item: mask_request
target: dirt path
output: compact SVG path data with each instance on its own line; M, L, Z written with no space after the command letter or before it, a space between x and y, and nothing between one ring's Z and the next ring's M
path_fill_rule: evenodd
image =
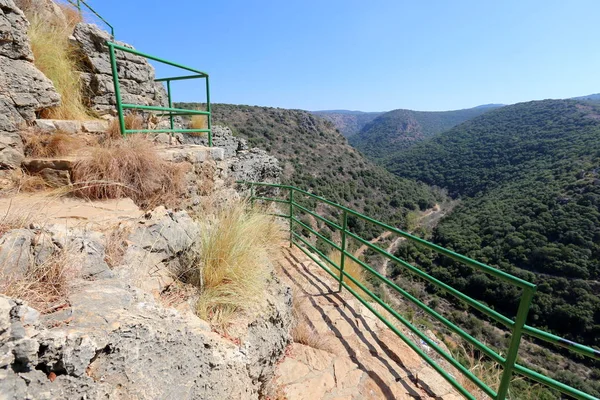
M284 257L280 264L279 274L284 282L294 289L296 307L318 339L309 346L297 343L291 345L287 356L278 366L273 384L275 394L270 398L294 400L433 399L457 400L461 399L447 383L399 338L394 334L367 309L347 292L337 293L337 282L298 249L284 249Z

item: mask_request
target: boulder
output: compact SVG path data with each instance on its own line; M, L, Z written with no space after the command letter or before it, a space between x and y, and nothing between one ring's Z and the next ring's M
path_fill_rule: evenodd
M106 42L112 40L110 35L93 24L81 23L75 27L73 35L73 42L77 46L87 69L82 72L82 80L91 108L100 115L114 114L116 110L116 104L109 51ZM124 102L133 104L163 106L167 106L167 94L163 84L155 82L155 71L145 58L120 51L116 52L119 74L119 80L121 88L121 94ZM121 42L116 42L121 45L132 48L132 46Z

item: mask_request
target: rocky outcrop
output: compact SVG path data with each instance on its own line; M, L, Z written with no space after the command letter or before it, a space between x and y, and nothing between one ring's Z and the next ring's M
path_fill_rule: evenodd
M14 4L13 0L0 0L0 89L0 153L0 168L13 167L19 166L23 158L23 144L18 132L19 127L24 123L34 121L37 111L50 107L58 105L60 101L60 97L50 81L32 64L33 56L27 36L27 29L29 24L21 10Z
M156 293L164 290L166 273L180 267L180 257L198 240L201 227L186 213L158 208L126 228L126 253L109 273L76 280L66 304L52 312L39 313L20 300L0 296L0 399L14 399L126 399L258 399L289 342L289 332L291 324L291 293L274 275L269 278L263 304L247 316L245 324L236 327L238 340L232 341L212 331L210 325L194 316L189 307L165 308L157 299ZM96 233L51 226L43 230L51 238L48 245L63 248L73 246L81 257L81 265L98 265L105 250ZM19 254L31 254L35 237L43 231L28 228L11 231L3 236L13 238L11 249L18 249ZM19 236L26 239L15 242Z
M75 27L73 35L74 44L78 47L86 68L82 73L83 86L90 108L100 115L107 115L115 112L116 104L110 57L106 42L112 40L110 35L93 24L81 23ZM167 105L167 94L163 84L154 82L155 70L144 58L128 53L116 51L121 95L124 103L143 105ZM115 42L121 45L132 48L129 44L119 42Z
M266 151L256 148L250 149L245 139L234 136L230 128L222 126L212 126L213 146L223 149L226 160L226 167L229 176L236 180L276 183L281 175L281 168L278 161L275 157L269 155ZM207 146L209 141L206 136L179 135L178 138L182 143L195 144Z

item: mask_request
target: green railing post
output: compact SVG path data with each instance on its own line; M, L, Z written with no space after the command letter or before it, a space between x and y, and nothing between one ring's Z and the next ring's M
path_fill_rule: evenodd
M81 4L80 0L77 0L77 7L79 11L81 17L82 14L81 5Z
M109 48L111 63L111 67L113 76L113 80L115 93L117 110L119 119L119 124L122 136L126 136L126 130L121 97L120 91L120 87L118 75L118 70L117 66L115 53L115 49L113 44L109 42L107 44Z
M506 359L503 372L496 399L499 400L505 400L511 383L512 374L516 363L522 335L523 331L532 301L535 290L534 288L525 287L520 300L518 310L513 329L511 340Z
M213 143L212 136L211 106L210 101L210 93L209 78L207 74L206 79L206 89L207 107L207 111L208 113L207 118L208 138L208 143L209 147L212 147L212 141Z
M167 86L168 102L169 108L173 108L172 102L171 85L171 80L166 80ZM174 130L174 121L173 112L169 113L170 119L170 126L171 130ZM170 136L171 140L170 143L172 143L173 133L171 131Z
M294 205L293 187L289 187L289 209L290 229L290 246L288 247L292 248L293 244L293 225L294 219L293 215Z
M341 251L340 272L338 292L342 292L342 284L344 276L344 270L346 254L346 240L347 224L348 216L347 211L343 211L342 221L341 242Z

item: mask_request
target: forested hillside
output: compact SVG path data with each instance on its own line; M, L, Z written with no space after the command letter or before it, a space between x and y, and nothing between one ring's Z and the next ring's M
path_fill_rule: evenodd
M349 146L346 139L338 133L332 123L305 111L240 105L214 104L212 108L214 124L228 125L235 134L248 139L250 144L264 149L279 159L283 168L283 181L323 196L331 200L364 212L395 225L402 226L407 211L430 208L436 201L436 194L426 185L399 178L367 160L356 150ZM193 104L181 104L186 107L193 107Z
M331 121L334 125L344 136L348 138L360 132L364 126L383 113L384 112L366 112L342 110L333 110L329 111L316 111L312 113L325 119Z
M463 198L463 203L439 224L434 234L434 240L440 244L536 283L538 287L529 321L533 326L546 327L562 336L600 347L600 107L592 104L569 100L548 100L518 104L492 111L418 145L390 160L388 166L399 175L447 188L455 195ZM514 312L516 304L515 290L446 260L430 260L424 263L435 275L507 312Z
M500 106L494 105L488 105L469 109L440 112L425 112L400 109L391 111L379 116L364 126L360 132L350 137L350 143L369 158L376 161L381 162L401 151L406 149L427 138L443 132L467 120L471 119Z

